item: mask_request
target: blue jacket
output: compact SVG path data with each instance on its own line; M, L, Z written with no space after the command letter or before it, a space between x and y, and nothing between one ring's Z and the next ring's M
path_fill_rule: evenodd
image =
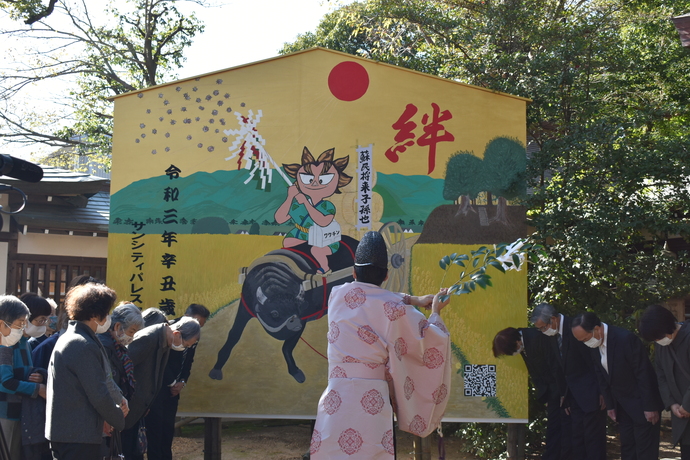
M18 343L11 347L0 346L0 418L18 421L21 417L21 404L22 396L36 398L38 394L40 384L28 381L29 375L37 370L34 369L26 337L22 337Z

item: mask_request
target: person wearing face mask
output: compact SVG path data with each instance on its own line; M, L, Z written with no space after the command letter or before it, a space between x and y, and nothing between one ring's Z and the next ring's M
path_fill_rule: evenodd
M57 341L61 333L67 329L69 319L65 311L64 305L57 312L56 332L33 348L32 357L34 364L38 367L47 369L49 364L51 355ZM67 287L67 294L72 289L77 286L89 283L100 284L104 284L102 281L94 279L88 275L79 275L71 280Z
M179 331L179 341L174 340L168 361L164 372L162 385L145 419L147 430L147 438L149 447L147 456L148 460L172 460L172 445L174 434L174 427L178 404L180 391L185 385L189 373L184 374L184 364L190 350L194 349L198 340L198 333L201 323L195 318L188 316L183 316L170 322L173 331Z
M547 415L546 445L541 458L545 460L567 460L571 459L570 430L570 418L560 406L560 396L565 388L565 378L555 356L554 345L555 338L546 336L533 328L517 328L509 327L498 332L493 341L493 353L495 357L517 355L521 356L527 368L531 380L536 392L535 396L539 402L546 405Z
M572 457L576 460L604 460L606 456L606 416L604 400L599 388L596 371L588 348L574 337L571 328L571 318L558 313L554 307L547 303L541 303L534 308L530 318L536 329L545 335L557 339L552 343L554 352L565 379L566 385L561 395L561 406L571 419L571 437Z
M48 319L52 312L52 308L48 300L35 293L25 293L19 299L29 308L30 312L29 322L24 331L22 342L28 342L30 338L36 338L46 335ZM32 350L32 347L29 347L29 354Z
M673 445L680 444L681 460L690 460L690 431L689 427L690 413L690 322L678 323L672 312L660 305L650 305L643 313L639 320L638 329L642 338L654 343L655 355L654 362L658 384L662 400L666 409L671 411Z
M126 429L121 433L123 449L126 459L138 460L143 458L144 453L138 448L137 435L141 426L145 423L144 416L155 400L157 395L164 385L164 374L171 351L176 350L181 351L195 343L200 335L200 328L199 323L190 317L171 326L166 322L148 326L136 333L132 342L128 347L128 352L134 366L134 377L136 381L136 389L130 404L130 411L126 419ZM151 317L147 309L142 313L145 320ZM156 311L154 317L160 316ZM153 431L147 428L147 432Z
M29 303L26 299L22 300L27 295L36 296L43 305L47 303L50 307L50 312L46 317L45 322L41 321L42 324L34 324L43 331L43 334L37 335L38 331L31 328L31 330L27 332L30 337L28 340L32 353L34 349L56 331L50 327L51 319L56 319L57 306L54 300L48 298L44 298L34 293L26 293L19 298L33 311ZM56 327L54 323L52 327ZM31 320L32 324L35 321ZM45 311L43 306L42 310Z
M618 424L620 436L622 460L647 460L658 459L660 435L660 412L663 406L655 373L649 360L647 351L638 337L628 330L604 323L592 311L576 315L571 324L573 336L588 347L597 372L600 387L604 396L609 417Z
M28 375L37 371L42 383L46 383L47 377L45 369L35 367L32 361L30 339L43 336L46 331L46 325L48 318L52 311L50 303L44 298L34 293L25 293L19 298L29 309L30 313L29 320L19 342L12 347L14 351L14 369L15 375ZM50 453L48 442L44 437L45 421L45 398L22 398L21 423L22 444L23 460L39 460L47 457Z
M118 431L123 429L127 408L121 405L121 397L114 399L110 386L110 368L105 351L96 335L108 331L110 324L110 311L116 299L116 292L104 285L88 283L72 288L67 294L65 308L70 320L67 330L61 335L54 348L49 366L48 379L46 426L45 432L55 459L64 460L96 460L101 458L101 446L104 421Z
M38 367L47 369L49 365L51 355L59 336L66 331L68 325L69 319L63 307L58 314L57 327L57 331L55 333L39 344L31 351L33 363Z
M125 398L130 399L134 392L135 386L134 369L126 347L132 342L134 336L144 325L142 314L138 307L128 302L121 302L113 311L111 315L111 322L109 330L97 336L104 347L112 370L112 377Z
M112 379L125 399L131 399L135 390L134 367L128 353L127 346L131 343L136 332L143 328L144 323L140 309L131 303L123 301L112 311L109 331L97 335L105 350L112 372ZM120 435L114 431L109 439L105 439L104 452L109 452L111 443L120 439Z
M22 410L22 398L46 398L45 371L39 372L31 366L30 357L21 349L15 346L19 344L24 334L30 312L24 303L14 296L0 296L0 391L3 395L0 399L0 423L12 459L20 459L22 442L20 418Z
M180 394L190 376L193 363L198 342L184 351L180 372L176 379L176 384L170 390L175 394ZM210 315L210 311L204 306L200 304L191 304L185 311L184 317L190 317L196 319L199 323L200 327L203 328ZM182 318L178 318L171 321L170 324L173 324Z

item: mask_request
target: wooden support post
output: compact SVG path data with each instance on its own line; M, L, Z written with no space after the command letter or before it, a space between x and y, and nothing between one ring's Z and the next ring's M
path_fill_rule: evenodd
M527 424L518 424L518 460L525 460L526 456L526 430Z
M525 444L526 426L523 424L510 423L512 424L508 424L507 435L507 447L508 459L515 460L525 460Z
M221 418L205 418L204 460L221 460Z
M414 456L414 460L431 460L430 437L428 436L424 438L417 436L413 437Z

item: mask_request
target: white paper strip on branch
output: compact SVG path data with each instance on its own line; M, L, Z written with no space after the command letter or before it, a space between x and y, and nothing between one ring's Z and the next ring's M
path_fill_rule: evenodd
M230 129L224 130L224 134L228 136L234 136L235 139L228 149L233 155L225 158L226 162L239 156L238 162L238 166L241 166L241 162L245 161L244 168L250 171L249 178L243 183L247 184L258 175L260 181L261 189L265 191L267 184L272 183L272 169L276 169L289 186L291 182L264 148L266 141L258 132L257 125L262 117L262 110L258 109L256 117L250 108L247 116L243 116L240 112L234 112L240 128L235 130Z

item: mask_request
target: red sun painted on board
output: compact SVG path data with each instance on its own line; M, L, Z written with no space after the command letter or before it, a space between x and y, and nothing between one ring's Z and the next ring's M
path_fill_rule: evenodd
M345 61L336 65L331 71L328 78L328 85L331 92L337 99L344 101L354 101L362 97L367 91L369 84L369 77L367 72L361 64L351 61Z

